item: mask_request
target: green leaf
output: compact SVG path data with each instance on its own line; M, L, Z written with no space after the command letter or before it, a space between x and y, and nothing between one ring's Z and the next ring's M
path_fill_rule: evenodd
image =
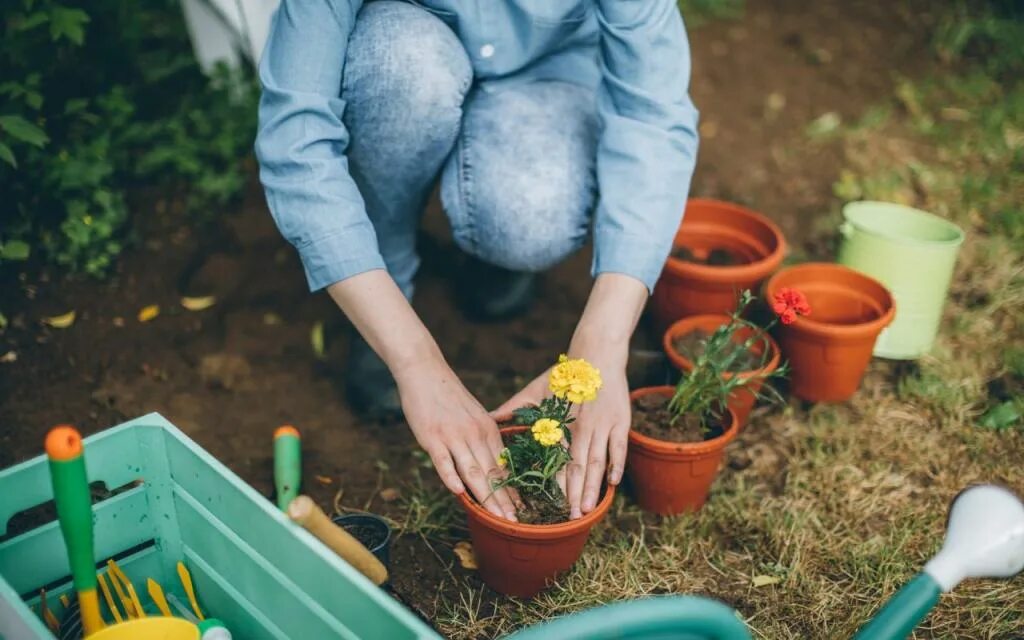
M21 116L13 115L0 116L0 128L8 133L13 138L40 148L42 147L50 140L44 131Z
M50 17L41 11L27 16L19 22L15 22L14 27L15 31L22 32L30 30L48 21Z
M16 261L26 260L30 254L30 247L26 242L18 240L11 240L0 246L0 258L5 260Z
M64 7L56 7L51 11L50 22L50 35L55 42L63 37L77 45L84 43L85 31L84 25L88 23L90 18L83 10Z
M1 142L0 143L0 159L10 164L13 168L17 168L17 163L14 155L12 151L8 146Z
M987 412L982 418L980 423L983 427L996 430L1006 429L1016 423L1022 417L1014 401L1010 400L994 407Z

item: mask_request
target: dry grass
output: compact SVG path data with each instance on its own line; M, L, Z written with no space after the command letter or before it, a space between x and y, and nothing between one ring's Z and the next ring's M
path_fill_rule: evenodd
M996 481L1024 495L1024 434L1019 423L999 430L980 428L979 419L999 399L989 398L990 381L1007 375L1024 384L1024 212L1024 86L1004 87L980 75L951 78L942 84L902 85L893 105L870 113L863 125L843 132L850 166L836 186L838 198L877 198L905 202L956 220L968 231L950 296L943 332L932 356L913 366L875 362L855 400L839 406L790 406L755 419L730 450L730 463L715 485L710 503L696 515L664 519L643 515L623 496L592 538L573 572L531 602L489 598L475 588L465 588L459 599L442 604L435 623L452 638L496 637L532 622L617 600L661 593L693 593L714 596L739 609L756 638L848 638L894 590L910 578L940 546L948 503L965 485ZM915 633L917 638L1024 638L1024 576L1008 581L972 581L946 597ZM754 587L754 576L778 577L777 584Z

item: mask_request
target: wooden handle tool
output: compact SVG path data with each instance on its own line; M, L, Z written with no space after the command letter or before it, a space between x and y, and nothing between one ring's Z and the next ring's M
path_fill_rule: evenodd
M287 511L288 516L307 530L343 559L377 585L384 584L388 578L387 569L366 547L344 529L333 523L312 499L304 495L300 495L289 504Z

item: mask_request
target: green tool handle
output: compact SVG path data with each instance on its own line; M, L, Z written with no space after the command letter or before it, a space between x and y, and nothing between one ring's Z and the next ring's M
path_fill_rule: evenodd
M283 434L274 438L274 473L278 507L284 512L288 506L298 495L301 483L301 440L297 435Z
M95 567L91 501L85 466L84 457L80 454L75 457L63 460L50 458L49 465L57 512L68 555L74 586L80 592L96 588L97 583Z
M924 619L938 602L941 591L939 584L929 575L921 572L893 596L888 601L872 620L859 630L853 640L902 640L908 637L920 621Z

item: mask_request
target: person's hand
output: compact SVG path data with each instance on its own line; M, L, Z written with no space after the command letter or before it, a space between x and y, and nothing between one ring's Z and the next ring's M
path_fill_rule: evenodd
M559 482L566 494L570 509L570 518L575 519L593 510L599 501L602 483L606 476L609 484L617 485L621 480L625 464L631 418L626 369L628 350L624 345L590 342L578 334L568 352L569 358L583 358L600 370L603 385L595 400L577 407L577 420L569 426L572 432L570 451L572 458ZM515 409L532 404L537 404L549 394L547 370L491 414L497 420L509 419Z
M394 371L405 416L419 444L428 454L443 483L453 493L460 494L468 490L487 510L499 517L516 521L513 494L505 489L492 490L491 483L504 475L496 460L504 447L496 422L465 388L441 357L437 357Z

